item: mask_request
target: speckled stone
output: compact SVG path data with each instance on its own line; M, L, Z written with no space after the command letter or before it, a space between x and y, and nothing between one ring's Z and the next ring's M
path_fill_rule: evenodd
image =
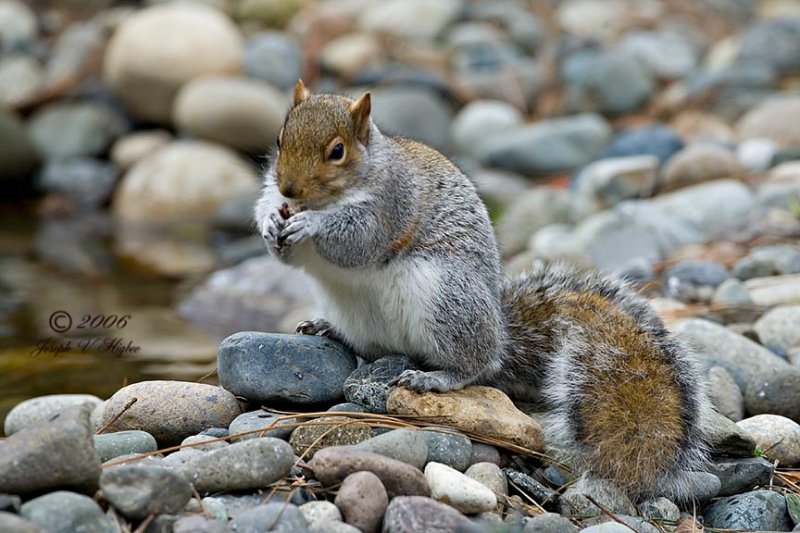
M776 492L765 490L757 490L752 492L731 496L718 500L705 509L703 514L706 527L726 529L774 531L790 531L793 526L789 516L784 496Z
M344 446L357 444L372 438L374 433L370 426L348 417L323 417L315 420L324 423L319 425L306 425L296 428L291 435L289 442L297 455L304 456L310 458L319 450L331 446Z

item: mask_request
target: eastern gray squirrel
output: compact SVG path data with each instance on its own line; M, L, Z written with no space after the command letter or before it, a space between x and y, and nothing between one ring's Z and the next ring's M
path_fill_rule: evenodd
M422 143L383 134L370 119L371 101L369 92L355 100L333 95L312 95L299 81L256 207L255 218L270 253L283 262L302 268L317 281L320 318L301 323L298 332L335 336L368 362L396 352L411 356L424 370L406 370L395 383L418 391L440 392L475 384L494 386L520 401L536 402L549 409L545 437L563 451L584 479L609 478L636 499L658 494L683 499L687 489L687 472L702 469L706 458L705 419L710 408L703 383L689 353L666 329L646 301L625 284L602 275L561 266L535 268L528 274L503 281L499 252L487 211L469 180L444 156Z

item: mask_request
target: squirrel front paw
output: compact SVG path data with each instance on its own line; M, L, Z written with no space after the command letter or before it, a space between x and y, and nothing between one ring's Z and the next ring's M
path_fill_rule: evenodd
M458 382L453 375L443 371L439 371L427 372L419 370L406 370L390 382L388 386L402 386L418 392L445 392L453 389L460 388Z
M265 217L262 222L261 233L266 246L276 254L282 255L283 247L280 236L286 225L286 220L282 215L281 210L277 209Z
M296 326L295 334L318 336L322 336L338 340L334 328L327 320L319 318L314 318L314 319L301 322Z
M320 226L321 213L314 211L302 211L291 216L287 221L279 236L279 242L284 246L291 246L302 242L316 235Z

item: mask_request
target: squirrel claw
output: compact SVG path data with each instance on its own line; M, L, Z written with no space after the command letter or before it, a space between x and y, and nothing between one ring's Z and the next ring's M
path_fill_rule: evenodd
M336 339L336 335L332 325L324 319L313 319L311 320L303 321L298 324L295 330L295 334L320 336Z
M389 382L389 386L401 386L419 392L445 392L454 388L448 379L447 379L439 372L427 372L419 370L406 370Z

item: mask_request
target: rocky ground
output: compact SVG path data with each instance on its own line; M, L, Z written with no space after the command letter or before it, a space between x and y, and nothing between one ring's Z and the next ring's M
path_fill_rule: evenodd
M0 448L0 531L485 531L670 531L697 518L708 529L800 531L800 420L800 5L790 0L737 1L577 0L542 2L443 0L210 0L130 3L107 0L0 1L0 179L9 198L37 198L36 259L77 275L104 275L112 262L173 279L207 275L182 301L178 310L188 321L222 337L217 363L220 386L196 382L145 381L128 385L106 400L89 395L51 395L23 401L6 416ZM249 217L264 157L281 125L291 87L300 75L316 90L353 94L372 89L375 120L383 129L426 141L451 156L476 184L493 213L509 273L523 270L535 260L564 259L600 268L637 282L675 333L694 348L707 374L714 407L712 465L692 479L693 505L680 507L664 498L634 503L612 485L587 495L575 486L568 466L553 461L538 420L492 389L474 388L435 397L387 387L389 381L412 363L396 355L365 366L332 340L247 331L287 331L308 315L307 279L266 259ZM113 240L113 257L97 250L97 239ZM1 271L0 288L5 293L14 280Z

